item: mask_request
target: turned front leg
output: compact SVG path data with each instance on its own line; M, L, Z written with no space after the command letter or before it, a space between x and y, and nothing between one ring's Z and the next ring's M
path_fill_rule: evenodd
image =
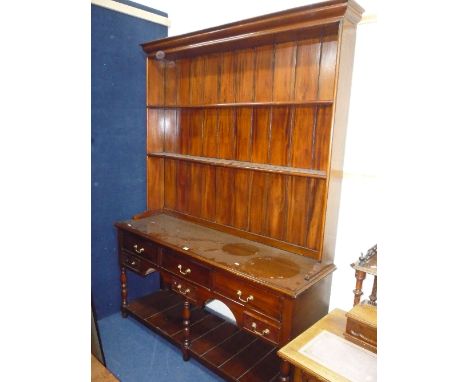
M282 362L280 368L279 382L289 382L290 380L290 363L287 361L286 360L282 360Z
M374 280L372 290L370 297L369 295L370 304L375 306L377 305L376 300L377 302L377 276L374 276Z
M354 290L353 289L354 297L354 302L353 306L359 304L362 293L363 295L362 288L363 280L365 279L366 275L366 273L362 271L356 270L355 274L356 282L356 286Z
M122 317L126 318L128 314L127 311L127 307L128 303L127 298L127 280L126 271L125 267L121 267L121 273L120 277L121 287L121 311Z
M190 357L189 351L190 343L190 328L189 330L190 322L190 304L188 300L185 300L184 303L182 315L183 321L184 341L183 339L182 349L183 357L184 361L188 361Z

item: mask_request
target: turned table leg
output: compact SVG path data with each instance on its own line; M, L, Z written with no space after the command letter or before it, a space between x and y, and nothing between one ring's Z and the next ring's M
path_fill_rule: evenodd
M353 306L359 304L362 293L363 295L362 288L363 280L365 279L366 275L366 273L362 271L356 270L355 274L356 282L356 286L353 292L355 296L354 297L354 302Z
M289 382L290 380L290 363L287 361L286 360L282 360L282 362L280 368L279 382Z
M372 290L370 297L369 295L370 304L376 306L377 296L377 276L374 276L374 280Z
M120 277L121 287L121 311L122 317L126 318L128 316L127 309L128 302L127 301L127 280L126 271L125 267L121 267L121 273Z
M183 320L184 340L182 345L182 349L183 357L184 361L188 361L190 357L189 351L190 343L190 328L189 330L190 322L190 304L188 300L185 300L184 303L182 315Z

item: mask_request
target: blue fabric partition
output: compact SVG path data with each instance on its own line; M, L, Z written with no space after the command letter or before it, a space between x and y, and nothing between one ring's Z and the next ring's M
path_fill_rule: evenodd
M101 319L120 310L120 290L116 235L113 222L126 219L146 209L146 110L145 106L146 90L146 69L145 54L138 44L167 36L167 27L97 6L91 5L92 33L92 105L91 118L92 148L92 177L91 181L92 193L92 291L97 319ZM160 279L154 274L142 278L128 271L129 298L140 296L158 288ZM126 1L120 2L165 16L166 14Z

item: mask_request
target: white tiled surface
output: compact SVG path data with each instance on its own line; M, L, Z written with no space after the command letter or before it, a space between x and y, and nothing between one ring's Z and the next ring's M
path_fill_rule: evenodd
M377 355L327 331L323 331L300 349L299 352L318 363L353 382L377 382Z

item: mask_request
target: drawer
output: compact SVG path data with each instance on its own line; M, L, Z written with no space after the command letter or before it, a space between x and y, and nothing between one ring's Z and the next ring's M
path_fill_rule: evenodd
M156 270L154 265L142 258L136 255L130 254L124 251L121 256L121 264L130 269L142 275L146 275L155 271Z
M171 280L171 289L177 293L185 297L189 300L191 300L196 303L198 295L197 291L199 289L194 285L183 280L173 277Z
M132 253L144 258L148 259L156 264L157 262L158 246L148 240L137 235L132 234L127 232L122 232L123 236L122 245L124 249Z
M276 344L279 344L280 329L279 327L246 311L243 316L243 327L247 330L251 332Z
M202 265L194 261L165 248L164 248L161 263L161 267L181 278L188 280L209 288L210 270Z
M377 345L377 329L367 325L364 323L357 320L351 319L353 318L348 317L346 327L346 333L351 336L368 344L374 347L378 346Z
M213 276L213 290L222 295L247 307L258 311L277 319L281 319L281 302L279 297L255 286L237 277L228 275L223 273L215 273Z

